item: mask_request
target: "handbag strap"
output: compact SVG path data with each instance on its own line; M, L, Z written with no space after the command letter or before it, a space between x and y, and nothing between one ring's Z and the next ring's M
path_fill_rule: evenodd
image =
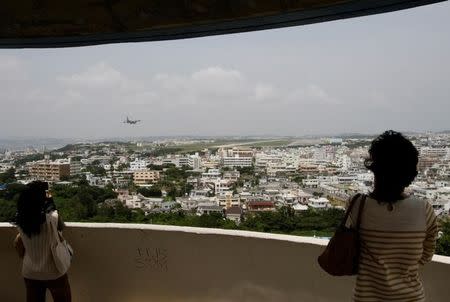
M60 242L60 237L58 233L57 227L58 221L58 215L59 215L57 211L56 210L54 211L57 215L55 220L52 214L48 215L50 216L50 225L51 231L53 234L54 238L56 238L56 242Z
M359 205L358 218L357 216L356 230L359 230L361 222L361 218L364 206L365 206L366 198L367 197L366 194L362 194L362 197Z
M345 226L345 225L352 210L357 199L359 198L360 194L358 193L352 198L349 205L347 209L344 217L342 221L341 222L341 227Z
M356 229L360 229L359 228L361 221L361 215L365 204L366 198L366 196L367 195L358 193L351 199L349 206L345 214L344 218L341 223L341 227L345 226L346 223L352 210L353 209L356 202L362 196L360 203L358 214L357 218Z

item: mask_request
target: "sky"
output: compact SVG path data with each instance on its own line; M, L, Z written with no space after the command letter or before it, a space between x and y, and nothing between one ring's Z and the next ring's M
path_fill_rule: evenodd
M263 135L278 136L335 135L343 133L366 133L375 134L387 129L402 131L433 131L450 130L450 2L441 3L385 14L296 27L211 37L159 42L117 44L76 48L0 50L0 138L97 138L153 136L234 136ZM126 117L143 120L140 124L130 125L122 123Z

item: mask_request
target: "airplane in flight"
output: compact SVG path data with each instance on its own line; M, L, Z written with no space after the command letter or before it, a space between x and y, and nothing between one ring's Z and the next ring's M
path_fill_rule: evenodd
M129 124L133 125L138 123L142 121L140 120L131 120L127 117L129 116L127 116L125 121L123 123Z

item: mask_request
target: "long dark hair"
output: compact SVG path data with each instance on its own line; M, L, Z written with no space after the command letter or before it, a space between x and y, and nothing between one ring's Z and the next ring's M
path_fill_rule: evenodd
M43 182L36 181L27 185L26 189L20 193L17 204L16 225L29 237L39 234L41 229L41 225L46 221L45 205L47 200L46 195L46 189L48 189L48 184Z
M375 179L375 183L373 195L378 201L393 203L402 198L403 193L405 188L411 184L417 175L418 152L413 143L400 133L390 130L385 132L372 141L369 151L369 157L365 161L365 166L374 173Z

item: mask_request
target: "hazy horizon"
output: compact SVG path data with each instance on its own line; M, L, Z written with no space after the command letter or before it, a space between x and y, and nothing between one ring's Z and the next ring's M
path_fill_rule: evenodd
M375 135L389 129L405 132L445 131L450 129L450 86L448 82L450 75L450 3L444 2L436 4L385 14L296 27L211 37L162 42L132 43L61 49L32 49L0 50L0 104L2 113L0 121L0 139L78 139L93 140L126 137L158 137L309 136L336 136L349 133ZM143 120L140 124L130 125L122 123L126 117Z

